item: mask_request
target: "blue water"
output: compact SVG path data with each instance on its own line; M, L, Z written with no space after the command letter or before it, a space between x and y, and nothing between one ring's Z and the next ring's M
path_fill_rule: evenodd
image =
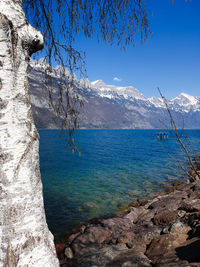
M168 156L163 150L162 145L175 156L178 157L176 145L170 135L169 141L162 141L160 145L154 138L157 131L153 130L79 130L75 136L75 142L77 139L78 147L82 150L81 157L76 153L72 155L71 151L65 152L65 143L63 139L59 139L59 130L40 130L40 162L43 185L45 207L48 224L57 241L61 239L66 232L94 217L102 216L106 214L112 214L117 211L121 207L143 196L147 196L151 193L159 190L164 182L183 177L182 173L177 170L175 163L169 160ZM186 133L195 149L200 151L200 130L187 130Z

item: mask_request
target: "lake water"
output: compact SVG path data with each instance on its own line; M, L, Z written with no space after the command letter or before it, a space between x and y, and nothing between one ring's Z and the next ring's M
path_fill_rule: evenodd
M43 185L45 207L48 225L55 237L56 241L60 240L66 232L92 218L114 213L124 206L140 197L147 196L151 193L159 190L164 182L177 178L181 179L183 177L181 173L177 171L175 165L164 151L162 145L174 155L178 158L176 144L170 135L168 141L156 142L155 138L157 130L79 130L75 136L78 143L78 147L82 150L81 157L76 153L72 155L71 151L65 152L65 141L59 138L59 130L40 130L40 162ZM187 130L186 133L195 149L200 151L200 130Z

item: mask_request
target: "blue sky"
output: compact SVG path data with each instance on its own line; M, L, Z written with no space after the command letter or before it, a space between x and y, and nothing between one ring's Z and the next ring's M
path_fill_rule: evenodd
M76 47L86 52L87 73L90 81L101 79L106 83L121 86L126 86L131 85L137 88L147 97L154 96L158 96L157 87L160 87L166 98L172 98L183 92L196 96L200 96L200 0L194 0L185 2L185 0L174 0L173 6L171 0L147 0L146 4L148 8L154 14L150 19L150 23L153 34L145 44L141 44L140 40L138 39L135 47L129 46L125 52L114 46L110 46L102 42L98 43L96 39L86 39L81 35L77 37L76 43ZM121 81L116 81L115 77Z

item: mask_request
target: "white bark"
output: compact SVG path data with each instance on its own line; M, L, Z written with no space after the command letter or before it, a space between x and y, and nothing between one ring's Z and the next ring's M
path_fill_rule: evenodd
M49 231L46 222L43 204L42 187L40 176L38 148L38 134L33 121L29 95L29 89L27 77L27 68L30 54L40 49L43 44L43 39L41 34L30 26L26 21L22 7L22 0L0 0L0 267L54 267L59 266L58 260L56 256L52 235Z

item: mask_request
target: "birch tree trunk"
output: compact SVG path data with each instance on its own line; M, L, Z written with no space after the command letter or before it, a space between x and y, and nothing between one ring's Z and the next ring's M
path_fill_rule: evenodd
M38 134L35 126L33 120L29 95L29 89L27 77L27 69L29 61L29 56L43 47L43 39L42 35L28 24L25 18L22 5L22 0L0 0L0 267L54 267L59 266L58 260L56 256L52 235L49 231L46 222L43 203L42 188L40 174L38 148Z

